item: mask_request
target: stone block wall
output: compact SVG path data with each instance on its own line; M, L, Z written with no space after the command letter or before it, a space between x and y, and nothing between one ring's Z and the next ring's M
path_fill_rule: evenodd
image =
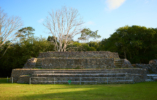
M116 67L114 65L114 59L102 59L104 58L96 59L89 59L73 58L74 59L68 58L64 58L60 59L56 58L38 58L37 62L36 67L40 68L49 69L71 69L69 68L74 69L80 69L85 68L83 69L96 68L94 69L102 68L100 69L108 68L112 68Z
M107 51L88 51L86 52L44 52L39 54L38 58L34 58L28 59L28 60L25 65L24 68L48 68L52 69L57 68L67 68L65 69L74 68L106 68L114 68L114 59L119 59L119 57L118 53L111 52Z
M99 57L104 58L119 58L119 57L118 53L106 51L89 51L85 52L44 52L39 54L38 58L53 57L73 57L77 58L92 57L97 57L101 58Z
M10 79L13 77L13 82L16 83L17 83L18 79L20 76L21 75L30 75L31 76L35 70L36 69L13 69L11 74L11 78ZM10 81L11 81L12 80L10 80Z
M147 70L148 74L150 70L151 71L155 73L157 73L157 64L134 64L134 67L138 68L142 68Z
M127 73L131 76L128 77L134 77L134 81L137 82L144 82L146 78L146 73L147 75L146 69L136 68L124 68L126 69L122 68L124 69L104 69L104 71L115 71L121 73ZM16 83L17 83L18 79L22 77L19 76L22 76L23 77L24 75L29 76L31 77L34 72L37 71L62 71L58 69L13 69L11 75L12 78L13 76L13 82ZM25 78L21 78L25 80L21 80L27 83L29 83L28 77ZM80 69L75 69L75 71L78 70L82 70ZM70 70L68 69L65 70L73 71L70 69ZM86 70L88 70L87 68Z
M37 58L30 58L32 59L28 59L24 66L24 68L35 68L37 60Z

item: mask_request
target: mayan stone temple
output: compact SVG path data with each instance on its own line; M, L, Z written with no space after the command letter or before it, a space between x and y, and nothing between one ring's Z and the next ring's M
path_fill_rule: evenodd
M129 61L125 59L120 59L118 53L111 52L107 51L88 51L84 52L44 52L39 54L38 58L32 58L27 61L23 68L19 69L13 69L12 72L11 77L11 81L17 83L41 84L100 84L119 83L132 83L141 82L145 81L146 77L146 70L144 69L137 68L133 68Z

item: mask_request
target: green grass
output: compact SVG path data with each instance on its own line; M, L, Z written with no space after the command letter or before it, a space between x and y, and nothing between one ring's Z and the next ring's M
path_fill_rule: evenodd
M6 79L2 78L0 80L0 100L157 100L157 82L148 82L132 84L112 84L92 85L64 85L44 84L30 84L32 85L26 84L19 84L13 83L15 84L10 83L6 83L7 81Z

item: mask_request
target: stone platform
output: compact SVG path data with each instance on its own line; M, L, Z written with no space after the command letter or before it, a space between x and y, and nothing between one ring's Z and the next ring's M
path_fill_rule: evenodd
M128 83L141 82L145 81L146 77L146 70L144 69L136 69L132 68L131 63L129 67L127 64L125 59L120 59L118 53L111 52L107 51L91 51L89 52L48 52L40 53L38 57L39 58L32 58L28 60L22 69L13 69L11 75L13 82L20 83L41 84L68 84L69 80L72 84L87 84L116 83Z
M38 57L39 58L33 58L28 60L25 65L24 68L34 68L51 69L79 69L98 68L102 68L104 69L109 68L113 68L115 67L114 63L114 59L120 59L118 55L118 53L115 53L107 51L103 51L95 52L91 51L89 52L48 52L40 53Z
M146 70L137 68L127 68L123 69L119 68L121 69L106 69L102 70L98 69L72 69L74 70L70 69L65 70L61 69L14 69L12 72L13 81L16 83L22 83L41 84L67 84L69 79L70 81L71 79L71 84L80 84L80 78L81 80L81 84L88 84L107 83L129 83L140 82L144 82L146 78Z

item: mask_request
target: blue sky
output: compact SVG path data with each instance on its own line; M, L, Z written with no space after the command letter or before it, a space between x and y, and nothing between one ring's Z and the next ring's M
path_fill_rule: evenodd
M157 8L156 3L157 5L157 0L0 0L0 6L8 16L18 16L22 19L23 23L23 27L32 26L35 30L35 36L41 37L40 36L47 38L50 34L51 37L51 34L46 33L46 29L42 24L48 15L48 13L52 10L56 11L54 10L61 9L63 6L75 8L79 11L79 13L82 17L84 22L85 22L84 26L85 28L89 28L93 31L94 31L98 30L98 34L101 35L101 39L98 40L100 40L104 38L108 38L115 30L126 25L132 26L133 25L137 25L149 27L153 28L157 28Z

